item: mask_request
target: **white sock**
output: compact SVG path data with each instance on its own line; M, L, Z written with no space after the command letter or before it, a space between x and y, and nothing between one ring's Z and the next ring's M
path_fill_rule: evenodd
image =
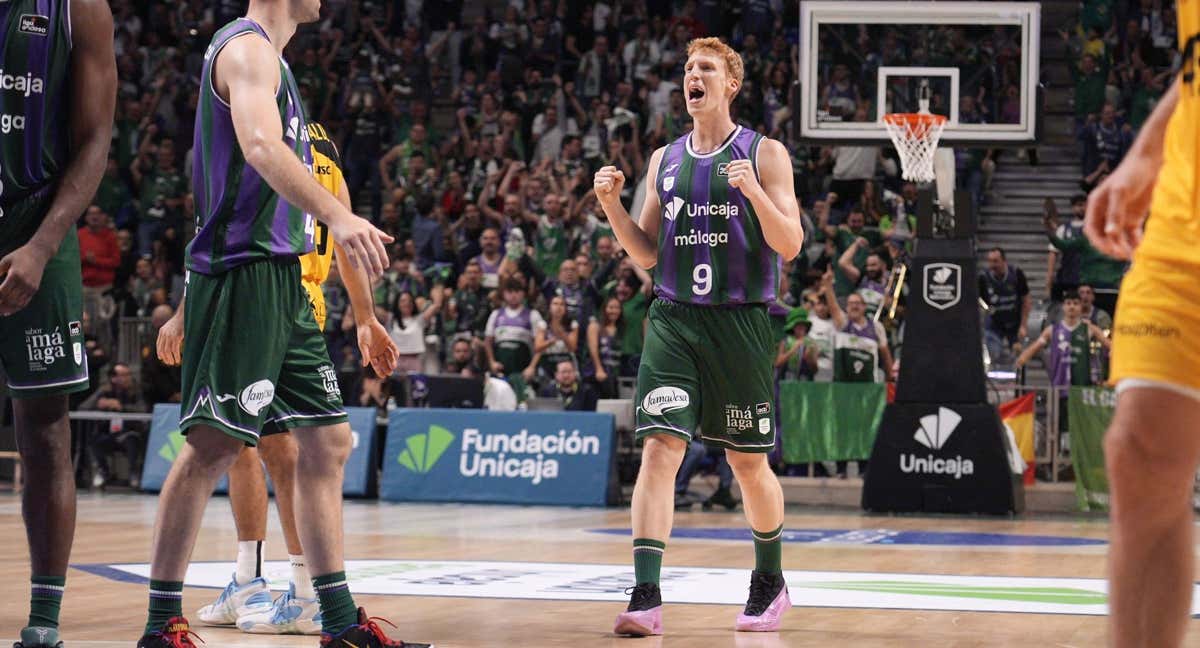
M245 585L255 578L262 576L263 541L239 541L236 568L236 580L239 585Z
M311 578L303 555L289 555L292 573L292 583L295 589L295 597L305 599L315 599L316 597Z

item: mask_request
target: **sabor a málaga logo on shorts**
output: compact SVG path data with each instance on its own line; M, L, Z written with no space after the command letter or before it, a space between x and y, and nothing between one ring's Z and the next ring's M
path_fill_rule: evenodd
M659 416L675 410L684 409L690 405L690 397L687 392L677 387L669 386L662 386L654 389L647 393L641 404L641 409L646 413L653 416Z
M959 303L962 290L962 269L960 265L949 263L935 263L924 266L923 289L925 302L938 310L945 310Z
M900 453L900 467L902 472L937 475L951 475L958 479L965 475L973 475L974 471L973 461L957 455L952 458L936 457L932 452L923 457L912 453ZM961 415L947 407L939 407L936 413L921 417L920 425L914 434L915 441L926 448L939 452L950 438L962 420Z
M40 328L30 328L25 331L25 342L29 367L33 371L44 371L59 360L67 358L66 349L66 341L59 328L55 327L52 331L46 332Z
M252 383L241 391L238 397L238 404L249 414L256 416L273 401L275 393L275 387L270 380L263 379Z
M326 394L326 400L331 401L340 400L341 396L340 388L337 378L337 373L331 365L325 365L318 368L318 371L321 376Z

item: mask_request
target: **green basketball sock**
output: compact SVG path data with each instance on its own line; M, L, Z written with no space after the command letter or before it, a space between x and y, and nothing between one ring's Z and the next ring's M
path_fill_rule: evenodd
M178 581L168 581L150 580L149 611L145 632L150 633L161 631L166 623L173 617L182 616L182 599L183 583Z
M28 626L33 627L58 628L61 603L65 588L65 577L33 576L31 580L31 599Z
M755 549L755 567L756 571L774 574L780 574L782 570L781 563L783 525L772 531L762 532L752 529Z
M336 636L348 627L356 624L358 620L357 613L357 607L349 590L345 572L344 571L316 577L312 579L313 586L319 600L322 620L322 631L330 635Z
M633 550L635 573L636 584L649 583L659 584L665 543L652 539L638 538L633 541Z

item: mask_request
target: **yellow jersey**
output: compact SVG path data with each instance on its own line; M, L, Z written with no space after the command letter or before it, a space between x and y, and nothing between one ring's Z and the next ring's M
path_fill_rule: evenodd
M326 313L322 285L328 276L332 264L333 247L326 224L316 221L314 237L314 250L300 257L303 286L308 291L318 326L324 331ZM317 181L334 196L339 196L343 177L340 159L336 146L321 124L313 122L308 124L308 130L311 142L313 165L313 173Z
M1200 185L1197 173L1200 168L1200 80L1197 76L1196 60L1200 55L1200 0L1176 0L1178 42L1183 58L1178 102L1168 122L1164 140L1164 159L1153 193L1150 217L1146 225L1145 237L1137 255L1196 264L1195 248L1200 242Z

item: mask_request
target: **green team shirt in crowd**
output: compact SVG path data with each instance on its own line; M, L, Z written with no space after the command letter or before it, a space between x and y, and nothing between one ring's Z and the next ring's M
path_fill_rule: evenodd
M568 232L560 219L557 223L551 222L547 216L541 215L539 220L535 242L535 260L540 270L549 277L557 277L560 265L568 256L572 242Z
M835 292L837 296L844 297L855 291L856 284L848 279L838 266L838 261L843 253L860 237L864 238L869 242L869 247L859 249L854 256L854 265L861 271L865 271L866 261L872 249L882 244L882 240L877 229L864 227L857 233L839 227L834 240L836 251L832 260L835 277Z
M0 257L27 243L44 220L56 184L69 161L68 141L69 89L67 83L71 57L71 32L68 0L11 0L0 4L0 28L3 32L2 68L0 72L0 210Z
M1059 238L1053 234L1048 234L1049 242L1057 249L1065 251L1074 251L1080 254L1080 282L1094 287L1113 288L1118 287L1127 269L1127 263L1104 255L1090 244L1086 237L1082 236L1066 239Z

